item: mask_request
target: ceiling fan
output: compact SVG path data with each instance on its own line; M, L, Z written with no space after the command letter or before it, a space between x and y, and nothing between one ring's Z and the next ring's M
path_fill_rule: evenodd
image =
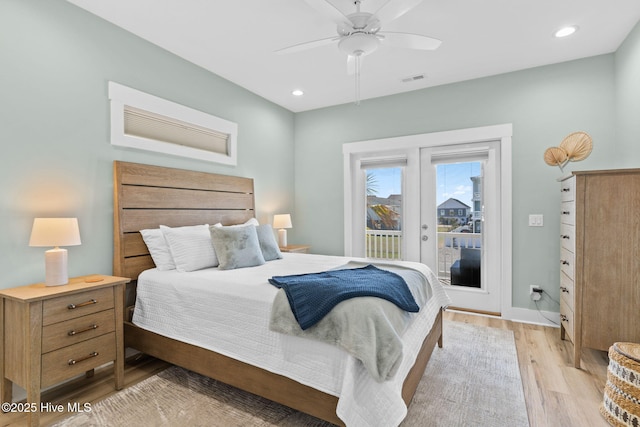
M359 79L362 57L368 55L377 50L381 44L395 47L424 50L433 50L438 48L442 41L437 39L418 34L381 31L382 23L391 21L403 15L423 1L424 0L388 0L374 13L361 11L361 0L352 0L357 10L347 16L327 0L304 0L307 4L336 23L337 27L337 36L301 43L275 51L279 54L293 53L330 44L337 42L339 49L347 55L347 66L348 74L356 74L356 104L359 104Z

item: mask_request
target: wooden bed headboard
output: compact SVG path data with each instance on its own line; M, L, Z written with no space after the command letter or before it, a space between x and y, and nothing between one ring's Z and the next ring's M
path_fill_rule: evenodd
M255 216L255 207L253 179L117 161L114 161L114 239L113 274L135 280L141 272L155 266L150 256L139 230L158 227L164 225L172 227L190 225L221 223L225 225L242 223Z

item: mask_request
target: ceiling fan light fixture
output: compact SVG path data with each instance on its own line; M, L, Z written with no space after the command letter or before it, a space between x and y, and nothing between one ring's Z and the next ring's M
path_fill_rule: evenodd
M363 33L354 33L345 37L344 37L339 41L338 45L341 51L342 51L348 55L355 56L365 56L375 51L380 44L380 41L376 35Z
M559 29L554 33L554 37L559 38L561 38L569 36L573 34L577 31L579 27L575 25L571 25L573 26L567 26Z

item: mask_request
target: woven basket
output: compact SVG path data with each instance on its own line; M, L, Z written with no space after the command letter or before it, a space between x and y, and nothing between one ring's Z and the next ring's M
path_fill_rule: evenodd
M609 364L603 402L600 408L600 412L612 426L631 427L640 427L640 344L628 343L615 343L609 350Z

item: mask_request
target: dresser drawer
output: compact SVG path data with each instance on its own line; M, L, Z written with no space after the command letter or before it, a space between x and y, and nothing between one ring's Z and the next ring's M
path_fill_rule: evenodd
M569 251L565 248L561 248L560 255L560 261L561 271L565 273L570 279L574 280L574 263L575 257L573 253Z
M115 317L114 308L100 312L91 314L66 321L53 324L44 327L42 335L42 353L47 353L51 351L71 345L111 332L115 331Z
M564 201L571 201L575 200L575 178L570 178L572 179L567 179L561 182L561 199L564 203Z
M560 224L560 235L561 247L566 249L570 251L575 254L575 226L568 224Z
M560 303L560 317L561 325L572 342L574 342L574 314L573 310L566 305L565 300L561 298Z
M574 281L568 276L562 272L560 274L560 294L561 298L570 309L574 310L574 300L575 296L574 291Z
M566 224L575 225L575 203L571 201L562 202L561 207L561 211L560 220L561 224Z
M109 309L114 307L114 290L110 287L98 289L89 291L60 297L44 301L43 304L43 324L44 326Z
M42 356L41 387L44 388L85 372L107 363L116 359L115 336L113 332L104 335L44 354Z

